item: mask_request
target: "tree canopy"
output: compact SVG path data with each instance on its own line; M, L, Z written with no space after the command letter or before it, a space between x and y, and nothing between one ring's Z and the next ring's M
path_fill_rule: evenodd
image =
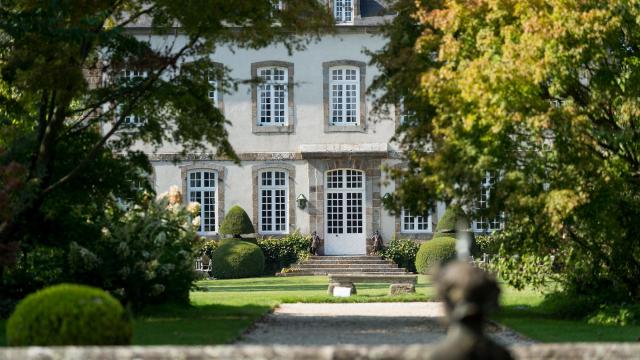
M281 8L272 0L213 0L194 2L159 0L129 1L4 1L0 10L0 186L0 249L10 250L23 240L28 229L44 229L33 225L44 222L55 229L65 222L55 221L55 214L81 214L72 207L98 207L107 194L129 198L134 183L147 183L143 174L151 169L144 154L130 150L133 143L142 142L156 146L166 142L178 143L184 152L206 151L236 159L225 128L227 121L207 96L213 79L221 92L234 86L236 80L229 77L223 67L216 67L211 56L218 46L241 48L259 48L274 42L282 43L291 51L301 48L316 35L330 27L331 17L325 5L315 0L286 0ZM162 35L162 41L152 43L147 36L135 36L135 29ZM14 257L2 255L3 262L11 262ZM47 204L55 206L59 211L51 212ZM80 219L92 218L85 213ZM65 196L68 191L76 196Z
M640 124L638 103L640 90L640 6L635 1L526 1L498 0L464 1L401 0L396 3L398 16L386 30L390 42L380 51L373 54L372 63L380 67L381 73L374 82L373 90L384 90L377 106L402 103L408 116L395 138L402 148L407 168L392 170L393 175L403 180L389 206L397 208L402 205L421 211L431 208L436 200L454 201L473 211L475 216L494 216L502 212L507 216L502 255L532 254L540 258L555 254L561 280L572 290L591 293L606 289L610 292L640 298L640 230L636 225L640 217ZM489 197L489 209L480 211L477 207L480 185L488 170L499 174Z

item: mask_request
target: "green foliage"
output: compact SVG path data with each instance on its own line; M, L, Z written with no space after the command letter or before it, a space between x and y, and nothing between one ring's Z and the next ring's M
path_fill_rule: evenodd
M137 309L152 303L169 302L189 303L189 291L196 276L193 267L202 245L196 233L196 227L191 224L190 215L185 208L177 204L169 205L167 197L159 200L149 200L142 206L136 206L125 209L115 204L107 210L101 234L98 238L81 243L71 242L68 254L69 276L76 281L101 287L113 294L125 304L129 304Z
M251 277L262 275L264 270L265 258L260 248L256 244L234 239L229 239L221 242L219 247L214 252L212 258L212 273L215 278L220 279L227 279Z
M439 237L423 242L421 245L416 255L415 266L418 273L423 274L429 274L435 266L443 264L451 260L455 259L456 255L456 248L455 250L456 239L451 237Z
M283 269L288 267L292 264L307 257L309 254L311 243L311 237L303 235L297 230L291 234L281 238L265 238L258 241L258 245L261 249L265 257L265 273L269 274L273 274Z
M556 278L566 289L577 288L580 295L600 291L602 283L636 301L640 300L640 228L636 225L640 215L640 162L638 100L640 89L640 63L632 50L640 46L640 9L634 4L623 1L598 1L570 2L555 0L540 2L516 2L504 0L472 3L400 0L396 4L398 15L385 31L391 41L371 59L381 69L369 92L384 92L377 107L397 104L403 97L406 111L413 113L407 125L399 127L396 138L408 166L390 171L398 183L394 198L388 204L396 208L405 205L421 210L436 201L454 201L465 208L475 209L487 170L500 173L491 187L486 209L474 210L473 216L493 217L503 212L506 216L504 255L518 256L533 267L551 255L557 255ZM501 276L517 278L522 265L505 264ZM524 270L523 280L538 278L533 268Z
M553 274L553 259L550 255L542 256L538 256L535 254L526 253L522 255L511 255L504 252L504 246L490 266L497 271L502 279L510 285L519 290L521 290L528 286L539 289L543 289L546 283Z
M132 337L132 325L128 314L117 300L101 289L73 284L61 284L43 289L28 296L19 303L7 323L7 343L11 346L24 346L113 345L130 345Z
M390 243L384 248L380 254L384 258L390 260L411 272L416 272L416 256L420 246L416 241L409 239L392 239Z
M478 234L474 235L473 255L479 257L485 254L493 255L497 255L499 252L501 244L501 238L496 232L491 234Z
M236 238L240 238L241 235L246 234L252 234L256 232L250 218L242 207L235 205L230 209L226 215L220 227L220 235L231 235Z
M208 240L203 243L203 244L200 250L200 255L205 255L210 258L211 258L213 253L219 246L220 242L216 240Z
M465 230L469 228L469 222L465 213L459 206L453 205L448 206L443 215L438 221L435 232L434 237L447 236L452 236L456 231L460 227Z
M636 304L632 305L613 305L601 304L598 310L588 316L587 321L589 324L625 326L630 325L636 325L640 323L640 305Z

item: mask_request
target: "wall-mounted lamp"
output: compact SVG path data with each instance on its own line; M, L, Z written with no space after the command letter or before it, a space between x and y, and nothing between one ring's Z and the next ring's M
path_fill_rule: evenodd
M299 194L297 198L296 199L297 204L300 209L305 209L307 205L308 200L307 199L303 194Z
M389 202L392 197L391 193L385 193L382 198L383 202Z

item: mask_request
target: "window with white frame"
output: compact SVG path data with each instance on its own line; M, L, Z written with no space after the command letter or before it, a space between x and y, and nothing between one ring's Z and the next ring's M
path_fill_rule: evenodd
M401 215L401 232L406 233L432 233L432 221L431 214L423 215L416 215L407 209L403 208Z
M488 209L489 205L489 200L491 191L494 186L498 176L498 172L494 171L487 171L481 185L480 195L475 204L476 210ZM504 218L503 213L495 217L491 218L483 216L477 217L473 222L473 230L476 232L491 232L502 229L504 226Z
M352 24L354 16L354 4L353 4L355 0L333 0L333 14L337 25L338 24Z
M187 198L188 202L196 202L201 205L200 212L200 225L199 234L212 234L217 232L216 216L217 212L217 172L210 170L195 170L189 172L187 176Z
M257 73L262 82L258 87L257 92L258 101L257 124L261 126L267 126L271 125L282 126L287 125L288 121L288 70L284 67L264 67L257 69Z
M119 76L119 80L125 83L143 79L147 79L148 75L147 71L143 70L139 70L121 69ZM144 117L141 116L132 112L124 117L123 123L126 125L135 126L139 126L143 125L145 121ZM116 114L119 116L122 112L123 106L119 105L117 108Z
M259 173L258 187L259 197L259 228L261 234L284 234L288 232L288 173L284 170L264 170Z
M272 6L273 10L277 11L281 11L284 10L284 2L281 0L275 0L272 4Z
M359 125L359 106L360 90L359 88L360 78L359 68L354 66L338 66L329 68L330 73L329 86L330 124L335 125Z
M414 117L415 117L415 111L407 110L405 104L404 98L401 98L399 104L398 103L399 109L399 123L400 125L404 125L408 120Z

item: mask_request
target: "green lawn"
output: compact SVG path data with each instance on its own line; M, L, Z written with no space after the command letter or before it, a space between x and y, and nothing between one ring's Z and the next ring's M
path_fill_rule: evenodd
M428 301L432 294L431 284L424 278L419 279L416 295L391 297L387 295L388 285L382 284L364 284L358 286L358 295L348 298L335 298L327 295L327 278L323 276L307 277L270 277L230 280L202 281L198 283L200 290L191 293L192 307L167 306L151 308L136 318L134 326L134 343L142 345L163 344L218 344L230 342L237 338L254 322L269 312L280 303L297 302L371 302L394 301Z
M542 303L544 297L538 292L530 290L519 291L503 286L503 295L501 300L502 310L494 317L497 321L533 339L543 342L597 342L618 341L633 342L637 341L640 335L640 326L609 326L589 324L585 321L561 319L551 315Z
M134 343L140 345L173 344L181 345L200 344L222 344L231 342L236 339L257 320L281 303L302 302L371 302L394 301L427 301L433 298L434 291L427 277L419 276L416 295L391 297L387 295L388 284L368 284L358 285L358 295L348 298L334 298L326 294L327 278L323 276L310 277L271 277L231 280L202 281L198 283L199 290L191 292L191 306L162 306L149 308L136 316L134 323ZM640 333L640 326L613 327L588 324L582 321L561 320L550 316L541 305L544 296L532 290L518 291L503 287L502 310L495 316L496 320L536 340L544 342L593 341L636 341ZM5 343L5 321L0 320L0 347Z

